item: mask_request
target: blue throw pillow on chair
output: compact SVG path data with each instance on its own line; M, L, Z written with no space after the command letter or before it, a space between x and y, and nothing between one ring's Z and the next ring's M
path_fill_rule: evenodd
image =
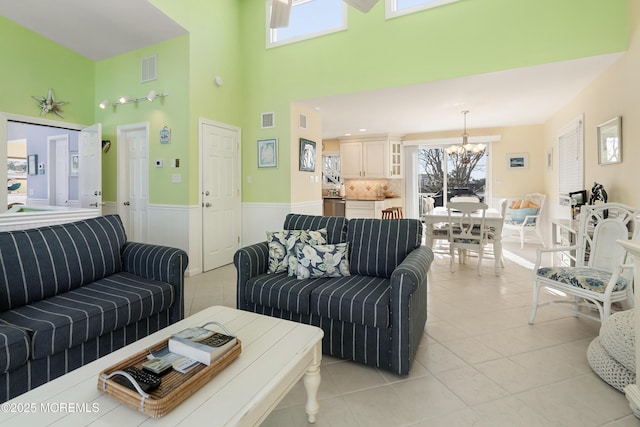
M525 221L525 217L531 215L537 215L539 210L538 208L526 208L516 209L508 208L507 210L511 217L512 223L521 224ZM535 224L535 218L527 218L527 224Z

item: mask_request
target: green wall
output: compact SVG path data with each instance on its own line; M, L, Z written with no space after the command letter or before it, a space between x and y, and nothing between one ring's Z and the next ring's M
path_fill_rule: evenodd
M242 100L243 82L241 63L242 53L239 40L239 0L227 0L206 1L198 0L182 0L178 2L171 0L150 0L153 4L189 31L190 44L188 62L189 66L188 87L189 107L189 157L194 160L189 167L189 204L196 204L199 199L199 163L195 160L199 159L198 120L202 118L238 127L242 127L243 104ZM223 86L217 86L214 82L215 75L223 78Z
M56 100L70 102L61 107L63 119L54 114L46 114L44 118L54 120L62 120L82 124L92 124L94 119L94 109L93 96L95 63L90 60L23 27L3 17L0 17L0 56L1 60L0 73L0 111L10 113L37 117L41 114L38 104L31 96L46 97L50 87L53 91Z
M348 30L310 40L265 50L265 9L263 0L241 0L242 8L241 26L243 67L249 78L245 79L245 109L243 131L246 150L243 154L243 201L284 202L290 200L284 191L290 172L283 167L276 171L262 171L257 169L253 145L258 138L278 137L280 145L279 165L288 165L290 152L297 156L296 147L290 143L288 114L290 102L309 98L385 88L502 70L626 50L628 38L625 0L538 0L534 2L523 0L466 0L386 21L384 17L384 0L380 2L366 15L350 7ZM268 130L259 130L259 114L275 110L277 128ZM246 176L253 176L253 184L247 184Z
M111 148L103 157L103 200L115 201L117 197L117 126L134 123L149 122L149 203L185 205L189 204L190 183L188 178L193 164L197 165L197 157L190 156L189 101L188 90L189 66L189 35L173 39L97 62L95 77L96 84L92 107L95 112L95 120L103 124L103 139L109 139L112 143ZM152 102L143 102L114 106L110 105L103 111L96 106L105 99L115 102L119 96L124 95L134 98L146 96L151 89L170 94L166 97L157 98ZM153 54L157 55L158 79L140 84L140 58ZM166 125L171 131L171 142L167 144L159 144L159 133ZM171 158L180 158L180 168L176 169L168 167ZM182 183L172 183L170 177L174 173L182 173ZM153 166L154 159L164 159L165 168L157 168Z
M35 116L40 114L32 95L44 96L50 86L58 99L71 102L63 107L65 121L89 124L100 120L104 125L105 137L112 140L112 150L104 156L103 181L104 201L116 200L116 160L115 133L117 125L147 121L151 123L150 164L156 158L181 158L182 184L170 184L171 168L150 169L150 203L192 205L198 202L198 121L200 117L242 128L243 202L290 203L291 156L297 156L297 144L291 144L290 117L291 103L313 97L326 96L406 85L621 51L628 47L627 0L467 0L387 21L384 17L384 0L380 1L367 15L349 7L349 30L272 49L266 49L265 0L182 0L150 0L188 30L189 35L95 63L1 17L0 20L0 56L4 65L0 69L0 111ZM143 96L150 88L170 92L170 96L157 102L126 105L103 111L96 106L103 98L112 99L127 90L129 96ZM278 169L257 169L256 140L276 137L279 141ZM138 81L139 57L152 53L158 53L159 80L141 85ZM260 130L260 113L275 112L276 128ZM166 125L172 129L172 144L161 147L157 141L159 130ZM213 83L218 74L225 82L220 88Z

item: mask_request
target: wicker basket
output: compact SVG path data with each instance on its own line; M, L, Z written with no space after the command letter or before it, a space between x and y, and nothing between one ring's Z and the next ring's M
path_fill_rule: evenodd
M237 358L241 351L241 344L239 339L234 347L221 357L208 366L201 364L184 374L173 370L163 375L161 385L156 389L148 393L147 399L136 391L116 383L115 380L103 378L113 372L130 366L134 366L141 369L142 363L146 361L148 353L160 350L168 345L168 339L165 340L120 362L102 371L98 377L98 390L120 402L149 416L156 418L165 415L205 384Z

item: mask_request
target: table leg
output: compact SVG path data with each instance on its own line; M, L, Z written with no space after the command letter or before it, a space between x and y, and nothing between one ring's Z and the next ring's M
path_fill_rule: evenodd
M303 381L307 395L307 402L305 408L308 418L308 423L315 423L317 415L319 412L319 404L317 398L317 393L321 382L320 365L322 356L321 349L321 344L314 349L314 358L312 363L307 370L304 376Z
M501 234L496 232L496 235L493 243L494 247L495 267L495 272L496 276L500 275L501 271L504 267L503 259L502 255L502 251Z
M429 223L425 223L425 245L430 248L434 247L433 246L433 231L434 229L433 224Z

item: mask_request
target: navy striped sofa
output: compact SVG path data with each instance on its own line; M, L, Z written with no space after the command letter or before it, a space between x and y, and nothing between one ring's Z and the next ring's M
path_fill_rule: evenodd
M183 250L127 241L123 225L118 215L110 215L71 223L19 231L0 232L0 402L8 400L182 319L184 315L184 274L188 261L187 255Z
M269 254L268 242L261 242L238 250L233 258L237 273L237 308L318 326L324 330L323 353L373 366L399 374L408 374L424 331L427 314L427 274L434 256L429 247L421 246L422 226L418 219L357 219L289 214L284 221L284 230L316 230L327 228L327 243L349 242L349 276L325 278L299 279L286 273L267 274Z

